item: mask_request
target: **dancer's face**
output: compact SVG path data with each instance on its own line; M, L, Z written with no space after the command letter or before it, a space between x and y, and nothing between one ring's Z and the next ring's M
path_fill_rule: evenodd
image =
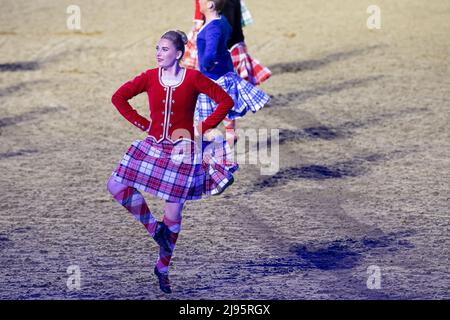
M156 47L156 60L159 67L164 68L170 67L177 63L179 58L181 57L182 52L177 50L173 43L167 39L161 38L158 43Z
M199 8L201 13L206 14L204 13L208 12L208 7L211 7L210 1L208 0L198 0L199 2Z

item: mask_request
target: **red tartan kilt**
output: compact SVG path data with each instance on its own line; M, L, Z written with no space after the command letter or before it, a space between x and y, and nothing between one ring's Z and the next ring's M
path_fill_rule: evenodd
M240 42L232 47L230 50L233 63L234 69L239 76L254 85L258 85L265 81L271 76L271 72L268 68L264 66L257 60L251 57L248 53L246 45L244 42Z
M226 149L220 147L212 149L214 153L209 152L202 155L196 147L196 143L188 140L184 140L174 144L166 139L159 143L149 136L144 140L138 140L134 141L112 173L116 181L125 185L136 188L171 202L184 202L188 200L196 200L201 198L203 194L214 195L223 192L233 181L233 173L239 167L236 163L227 161L228 154Z

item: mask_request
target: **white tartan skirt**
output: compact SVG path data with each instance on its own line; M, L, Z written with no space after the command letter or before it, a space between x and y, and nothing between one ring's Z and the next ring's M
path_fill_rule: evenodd
M254 113L265 106L269 102L270 98L268 95L254 85L238 76L235 72L229 72L215 81L218 84L230 95L234 102L234 106L226 116L230 119L236 119L244 116L249 111ZM204 94L199 94L197 101L196 108L194 117L196 122L198 123L206 119L217 107L217 103L208 96Z

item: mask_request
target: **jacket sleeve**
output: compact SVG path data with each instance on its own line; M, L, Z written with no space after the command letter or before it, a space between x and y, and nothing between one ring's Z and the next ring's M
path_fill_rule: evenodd
M225 118L229 111L233 108L234 104L233 100L220 86L210 79L205 76L201 73L197 71L196 82L196 86L198 91L207 95L215 101L218 105L214 112L203 121L202 122L200 128L200 133L202 134L208 130L215 127Z
M122 116L131 123L143 131L147 131L150 125L150 121L141 115L129 104L128 100L147 90L147 75L144 71L143 73L136 77L132 80L127 82L120 87L113 95L111 100L113 104L117 109Z
M217 55L219 44L221 37L221 28L215 25L211 25L203 31L206 32L206 45L202 63L206 70L210 71L216 66L216 62L218 58Z

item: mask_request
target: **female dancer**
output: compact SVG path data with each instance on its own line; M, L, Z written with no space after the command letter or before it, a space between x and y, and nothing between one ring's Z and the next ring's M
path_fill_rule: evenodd
M159 257L153 271L158 276L160 289L167 294L171 292L168 274L170 260L180 231L183 205L186 200L200 199L203 194L216 194L222 192L233 180L232 174L237 168L237 164L223 159L204 159L194 138L193 118L197 97L201 92L218 102L218 106L212 114L199 124L196 129L201 135L221 122L234 104L229 95L218 85L196 70L182 68L179 63L185 51L186 35L180 31L168 31L160 39L156 48L156 56L158 68L148 70L121 86L112 97L112 102L123 117L143 131L148 133L147 139L134 141L108 180L107 187L112 196L133 215L135 219L141 222L160 247ZM166 200L164 217L161 223L155 219L138 189ZM151 121L140 115L127 101L142 92L146 92L149 98Z
M222 11L222 15L226 17L232 28L232 32L230 38L227 43L227 47L230 51L235 71L244 79L255 85L259 85L271 76L271 71L257 60L251 57L248 53L242 28L254 22L243 0L227 0ZM182 63L187 67L195 69L199 68L198 64L197 49L196 43L197 35L204 23L205 17L200 11L199 0L195 0L194 22L192 31L189 33L188 42L186 48L186 53Z
M205 18L205 23L199 31L197 35L198 61L201 72L221 85L225 90L233 99L235 104L224 121L225 125L227 141L231 144L235 143L238 139L235 129L235 119L243 117L249 111L255 112L260 109L269 101L269 97L263 92L247 81L238 76L234 71L233 64L230 53L226 47L232 31L231 27L226 18L220 15L226 2L225 0L199 0L199 9ZM217 105L208 97L200 94L197 104L195 119L201 121L214 111Z

